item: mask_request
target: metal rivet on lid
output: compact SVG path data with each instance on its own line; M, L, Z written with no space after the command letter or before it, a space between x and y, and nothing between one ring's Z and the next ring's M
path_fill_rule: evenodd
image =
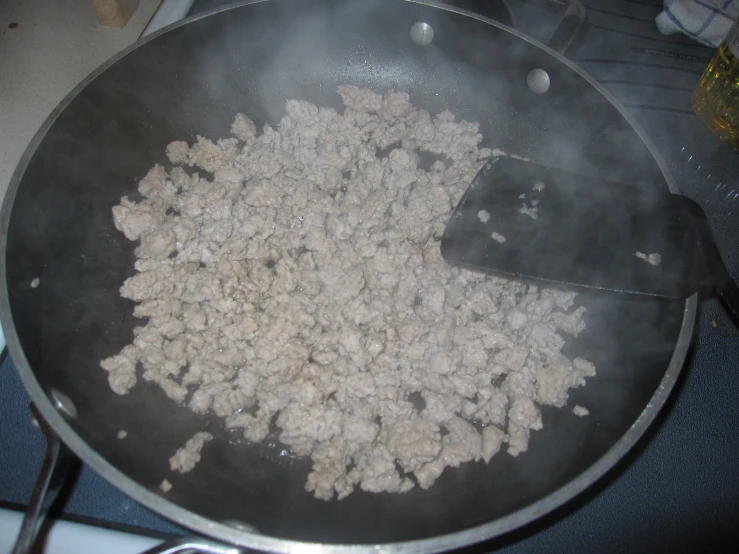
M414 43L421 46L427 46L433 41L434 35L434 30L430 25L424 22L417 22L410 28L410 36Z
M64 393L54 388L50 388L50 396L55 408L65 415L75 419L78 417L78 412L76 406L69 397Z
M530 71L527 76L527 84L530 90L536 94L544 94L549 90L551 83L549 75L544 69L537 68Z

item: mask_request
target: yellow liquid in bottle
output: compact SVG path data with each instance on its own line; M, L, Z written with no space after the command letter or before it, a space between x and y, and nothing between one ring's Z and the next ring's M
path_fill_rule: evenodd
M739 57L734 55L730 43L737 33L737 25L735 25L727 40L721 45L706 69L695 90L692 99L693 106L696 113L710 129L723 140L739 151Z

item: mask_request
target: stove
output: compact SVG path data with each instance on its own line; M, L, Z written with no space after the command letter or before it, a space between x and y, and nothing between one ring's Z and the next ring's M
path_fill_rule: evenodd
M625 551L674 552L719 551L723 545L739 542L739 530L735 523L739 510L739 395L739 332L715 299L702 303L695 340L685 369L675 391L656 424L624 460L593 487L552 514L517 532L469 550L512 553L537 552L621 552ZM690 104L691 93L714 51L684 37L660 35L653 20L662 8L660 0L584 0L588 19L566 55L609 89L638 120L663 157L680 190L703 205L728 268L736 280L739 273L739 154L720 141L695 117ZM11 360L5 356L0 371L0 508L22 509L27 502L43 458L45 444L40 433L31 425L27 397ZM82 466L59 514L63 520L126 531L159 539L187 533L123 495L86 466ZM509 0L518 28L546 43L561 15L545 0ZM195 0L190 15L228 4L221 0Z

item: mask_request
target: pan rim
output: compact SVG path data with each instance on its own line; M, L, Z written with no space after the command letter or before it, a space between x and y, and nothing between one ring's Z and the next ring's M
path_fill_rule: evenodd
M120 52L101 65L76 86L49 115L28 144L10 180L0 216L0 318L7 340L8 350L29 395L43 416L62 440L72 449L79 458L122 492L168 520L208 537L231 544L269 552L332 554L342 552L360 554L383 551L402 554L429 553L462 547L497 537L528 524L567 503L612 470L615 465L639 440L654 421L672 391L683 367L692 339L697 314L698 294L691 296L685 302L680 330L671 359L656 391L643 411L629 429L603 456L577 477L556 491L521 509L501 518L468 529L434 537L401 542L376 544L358 544L310 543L242 531L191 512L149 490L114 467L80 437L57 410L36 378L21 346L12 318L7 285L6 256L8 227L16 194L29 163L52 124L78 94L93 80L126 55L163 34L200 19L241 7L273 0L245 0L181 20L143 38ZM679 193L679 189L671 175L664 160L637 121L614 96L582 69L560 54L521 32L480 15L448 5L428 0L403 0L413 3L463 15L510 33L549 54L585 80L609 101L636 132L658 165L672 193Z

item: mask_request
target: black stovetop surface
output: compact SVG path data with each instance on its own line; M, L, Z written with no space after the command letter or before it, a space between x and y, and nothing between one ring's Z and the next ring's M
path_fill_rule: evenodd
M675 392L656 423L623 462L588 491L549 516L520 531L474 550L512 553L535 552L685 552L728 551L728 544L739 544L739 429L739 333L715 299L702 304L694 344ZM657 0L585 0L588 22L568 56L599 80L634 114L665 159L682 192L700 202L707 213L728 266L736 279L739 265L739 154L717 139L701 124L690 108L690 94L713 51L683 37L665 37L657 32L654 20L662 4ZM30 422L27 397L10 358L5 357L0 372L0 505L21 507L28 501L44 453L44 440ZM64 507L63 516L105 526L136 529L155 536L175 535L187 532L132 501L84 465ZM553 28L551 12L542 8L537 0L510 0L521 30L545 41ZM196 0L191 13L197 13L229 3L221 0Z

